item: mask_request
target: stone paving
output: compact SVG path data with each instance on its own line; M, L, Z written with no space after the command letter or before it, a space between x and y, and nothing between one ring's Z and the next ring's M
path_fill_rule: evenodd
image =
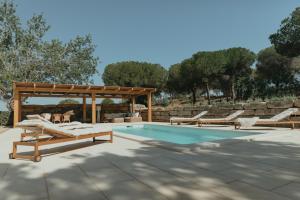
M6 131L8 128L2 127L0 125L0 134Z
M121 138L115 136L113 144L103 144L91 145L90 141L85 141L78 143L68 143L67 147L73 151L62 152L67 146L56 145L42 151L46 154L40 163L23 160L8 160L8 154L11 150L12 141L17 140L20 133L20 129L11 129L0 135L0 200L44 200L75 199L133 200L164 199L187 200L193 199L198 200L232 199L245 200L251 199L256 200L264 200L268 199L277 200L300 199L300 130L279 129L270 133L263 137L259 137L254 141L241 140L233 144L223 144L218 147L208 147L186 153L172 151ZM87 146L78 150L79 146Z

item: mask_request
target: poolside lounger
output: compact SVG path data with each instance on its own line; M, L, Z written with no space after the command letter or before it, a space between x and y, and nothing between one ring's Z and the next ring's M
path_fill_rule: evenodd
M282 112L268 119L261 119L257 118L254 124L255 125L259 126L270 125L290 125L293 130L295 128L295 124L300 124L300 121L290 121L292 120L284 121L280 121L289 117L293 114L297 112L298 112L298 108L288 108ZM235 129L240 129L242 125L238 118L233 125L235 125Z
M91 128L94 126L89 124L84 124L80 122L76 121L72 121L74 122L66 123L60 123L55 125L61 128L69 130L74 129ZM48 124L50 124L54 125L55 123L52 122L38 114L33 114L31 115L26 115L26 117L30 120L39 120ZM21 134L21 140L28 136L31 137L32 135L32 133L27 133L25 132Z
M45 118L38 114L34 114L30 115L26 115L27 119L30 120L40 120L44 122L54 124L54 123L49 120L50 119ZM76 121L72 121L74 122L62 123L58 124L59 127L72 126L77 126L82 124L83 123Z
M203 118L198 120L198 126L200 127L204 124L234 124L233 118L234 119L240 115L245 111L243 110L238 110L224 118L213 118L205 119Z
M201 112L195 116L190 118L178 117L171 117L170 120L171 126L173 123L177 123L179 125L182 123L187 123L198 122L196 121L208 112L209 111L203 111Z
M132 122L130 123L137 122L142 122L142 117L125 117L124 120L124 122Z
M70 130L58 126L58 125L39 120L25 120L18 123L16 127L21 128L25 131L21 136L21 140L19 141L13 142L13 149L11 154L9 155L11 159L19 158L30 159L37 162L41 161L41 155L39 151L39 147L41 146L78 140L92 138L93 142L100 141L104 141L112 143L113 139L113 135L112 128L108 126L101 127L100 125L96 125L92 127L83 128L79 128ZM34 151L33 155L23 155L17 154L17 146L30 146L34 147ZM109 136L109 140L96 140L96 138L101 136ZM30 135L33 139L24 140L24 137Z

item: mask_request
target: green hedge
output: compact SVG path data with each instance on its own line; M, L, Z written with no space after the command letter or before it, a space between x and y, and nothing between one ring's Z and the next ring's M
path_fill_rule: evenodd
M12 116L13 113L9 111L0 111L0 126L11 126L12 124L12 118L13 114Z

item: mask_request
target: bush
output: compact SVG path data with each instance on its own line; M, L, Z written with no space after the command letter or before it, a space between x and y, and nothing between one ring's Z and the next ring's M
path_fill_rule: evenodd
M80 103L76 100L72 99L63 99L65 100L61 100L58 104L78 104Z
M112 99L106 98L107 99L103 99L101 103L102 104L114 104L114 101Z
M0 111L0 126L7 126L12 125L12 112L8 111Z

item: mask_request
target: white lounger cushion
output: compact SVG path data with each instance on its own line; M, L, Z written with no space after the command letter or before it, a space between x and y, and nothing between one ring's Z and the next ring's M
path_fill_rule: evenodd
M34 115L27 115L25 116L29 119L27 120L40 120L44 122L51 123L53 123L48 120L44 118L37 114L32 114Z
M92 128L87 128L72 130L65 130L66 133L72 134L76 136L88 134L95 133L105 132L109 132L112 131L112 127L110 125L96 124L95 126L94 124Z
M72 123L68 123L54 124L57 125L59 127L60 127L67 130L79 129L88 128L93 128L93 125L92 124L88 124L79 122L70 122Z
M267 119L259 119L256 121L267 121L274 122L282 120L288 117L294 113L296 113L298 110L298 108L289 108L280 113L276 115L271 118Z
M253 117L251 118L238 118L237 121L238 122L240 123L241 127L252 127L259 119L259 117Z
M24 127L32 127L37 128L46 129L56 132L54 131L60 132L71 135L76 136L87 134L98 133L103 132L107 132L112 131L112 127L107 125L98 124L94 125L88 125L92 127L85 128L81 128L69 130L62 127L60 127L56 124L50 123L45 122L41 120L35 120L37 119L33 120L23 120L23 121L18 123L17 126Z
M238 110L233 113L224 118L216 118L202 119L205 121L229 121L235 118L240 115L245 111L243 110Z

